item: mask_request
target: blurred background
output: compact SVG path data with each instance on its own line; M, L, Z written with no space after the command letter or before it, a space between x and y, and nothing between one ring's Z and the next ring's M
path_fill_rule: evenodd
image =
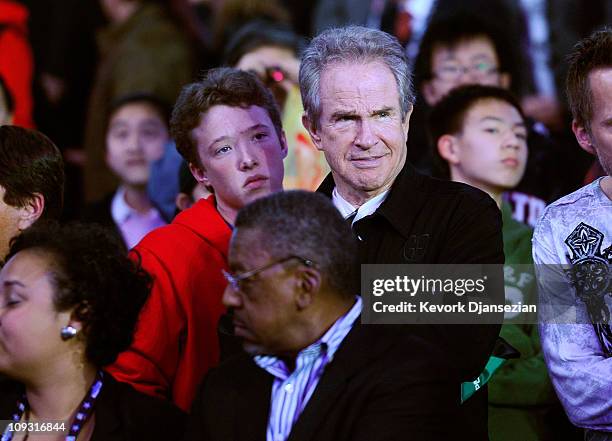
M61 148L67 164L66 218L78 218L84 206L101 199L119 185L118 177L107 167L106 152L107 131L113 103L128 94L147 93L171 106L182 86L197 79L202 70L225 64L256 72L273 92L281 109L291 151L286 161L286 188L315 189L329 170L322 155L316 151L301 124L302 107L297 82L300 52L311 36L327 28L355 24L381 29L397 36L412 63L417 59L421 39L432 24L458 14L471 14L502 31L507 43L504 55L512 80L509 88L520 98L526 112L537 124L538 130L548 139L556 154L567 159L554 164L559 194L543 196L547 200L578 188L601 174L597 164L579 149L569 129L570 119L565 105L564 80L566 65L564 58L578 40L602 25L612 23L612 3L608 0L323 0L304 1L288 0L0 0L0 117L3 122L41 130ZM427 140L418 133L427 114L428 104L419 88L409 143L409 159L423 171L429 172ZM172 188L178 194L180 161L174 158L169 172L163 173L153 165L151 179L156 186ZM165 158L173 155L171 140Z

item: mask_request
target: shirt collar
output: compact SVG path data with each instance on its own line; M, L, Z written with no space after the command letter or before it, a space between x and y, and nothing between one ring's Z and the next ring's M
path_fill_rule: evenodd
M125 188L121 185L115 193L111 202L111 215L114 221L117 225L121 225L127 221L130 217L135 216L142 218L146 218L158 216L163 219L156 208L152 207L145 213L140 213L128 205L125 199Z
M296 358L296 366L300 364L299 361L303 358L311 358L313 353L320 354L324 349L327 352L328 362L332 360L335 353L348 333L352 328L354 323L360 316L362 309L362 300L360 296L356 296L355 303L349 311L339 318L333 324L320 339L310 345L299 352ZM254 357L255 363L263 369L276 376L278 375L278 362L282 363L281 359L275 356L267 355L258 355Z
M353 223L375 212L385 200L389 192L389 189L367 201L359 207L355 207L343 198L335 187L332 192L332 202L340 212L345 219L354 213L358 212L353 220Z
M407 160L404 166L394 181L386 198L375 214L386 219L394 229L406 238L411 234L414 222L425 205L431 202L432 193L438 188L447 185L442 181L420 174ZM333 199L333 192L335 184L331 171L320 185L317 191Z
M329 359L331 360L342 342L352 328L354 323L360 316L362 309L362 300L360 296L356 296L355 302L351 309L346 314L339 318L321 338L319 342L323 343L327 345L327 351Z
M124 223L135 211L129 206L125 200L125 188L122 186L117 189L111 203L111 215L115 223L120 225Z

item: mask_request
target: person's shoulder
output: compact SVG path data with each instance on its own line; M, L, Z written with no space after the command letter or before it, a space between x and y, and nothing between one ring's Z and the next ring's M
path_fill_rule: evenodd
M99 200L85 205L82 210L80 220L86 222L94 222L106 225L114 225L111 212L111 204L116 192L113 192L108 194Z
M190 207L177 214L172 223L173 224L188 225L195 224L199 224L203 221L224 221L215 206L214 196L210 196L207 198L202 198L196 202Z
M187 415L172 403L143 393L136 390L129 384L118 381L109 374L107 374L105 380L100 400L102 405L116 406L115 408L125 420L135 427L146 427L151 425L154 421L162 423L166 426L174 425L181 428Z
M423 174L415 170L408 163L406 167L393 185L389 199L395 204L405 205L407 201L416 210L443 218L452 223L456 220L462 221L466 216L472 218L480 215L485 222L500 216L499 208L493 199L486 193L479 189L463 183L440 179Z
M245 375L253 374L259 372L260 368L255 363L252 356L242 351L228 357L217 366L211 369L207 375L207 380L223 387L228 387L233 386L237 379L244 379Z
M398 226L408 217L410 221L410 216L418 218L419 228L429 230L428 233L435 241L428 244L435 246L435 256L432 251L430 262L493 263L503 263L501 228L502 224L501 213L495 201L486 193L478 189L462 183L446 181L413 172L402 175L397 183L398 187L391 189L389 206L394 208L393 214ZM404 231L404 237L414 233L409 229ZM410 228L414 229L415 222L409 222Z
M455 226L459 225L463 229L463 224L467 222L471 225L478 224L488 229L493 227L501 229L502 223L500 209L492 198L482 190L460 182L448 181L430 177L426 177L431 190L428 200L428 204L437 206L439 210L446 210L449 214L449 226Z
M160 441L170 439L180 439L184 431L187 415L171 403L136 391L131 385L117 381L109 375L107 375L96 409L96 423L101 425L101 432L106 431L117 425L126 439L146 439L152 441Z
M211 201L202 199L191 207L178 214L171 223L149 232L134 249L142 252L146 251L159 252L165 250L176 250L180 248L185 253L190 245L205 241L216 247L217 241L222 246L231 235L231 229L221 217ZM182 247L177 247L178 242Z
M486 193L479 189L464 183L440 179L420 174L419 178L422 184L420 187L425 194L437 196L431 199L431 203L446 203L450 200L456 200L469 205L480 205L492 207L496 205L492 198Z
M212 401L223 400L240 393L253 386L261 387L265 388L266 378L272 378L269 374L258 366L250 355L244 352L240 352L227 358L218 365L208 371L199 386L192 408L192 412L197 412L209 406Z
M534 236L542 235L542 231L552 227L552 223L564 222L563 219L574 219L582 217L586 207L592 204L593 199L596 198L596 190L599 182L598 180L580 188L573 192L553 202L546 207L543 212L535 227L535 231Z
M553 211L577 204L579 204L583 201L595 197L595 188L599 185L599 181L595 181L591 183L580 188L569 194L562 197L548 205L544 213L548 212Z

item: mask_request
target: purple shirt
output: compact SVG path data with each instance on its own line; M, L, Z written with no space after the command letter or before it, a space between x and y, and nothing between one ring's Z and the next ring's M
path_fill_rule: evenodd
M115 223L120 231L128 249L132 248L147 234L154 229L166 225L158 210L153 207L145 213L141 213L135 210L128 205L125 200L125 189L121 186L115 194L111 203L111 215Z

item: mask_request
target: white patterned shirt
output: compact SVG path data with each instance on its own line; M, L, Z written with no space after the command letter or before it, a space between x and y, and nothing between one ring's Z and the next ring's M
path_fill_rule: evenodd
M571 421L577 426L598 431L612 431L612 335L610 331L612 309L612 202L601 189L600 179L549 205L535 228L533 242L533 257L536 265L554 264L570 265L572 277L558 266L545 270L558 272L560 284L544 283L540 276L538 281L541 300L554 298L565 292L573 295L575 324L540 324L540 334L543 350L551 378L560 399ZM595 270L604 277L588 278L585 274L595 275ZM574 271L583 268L589 271Z

